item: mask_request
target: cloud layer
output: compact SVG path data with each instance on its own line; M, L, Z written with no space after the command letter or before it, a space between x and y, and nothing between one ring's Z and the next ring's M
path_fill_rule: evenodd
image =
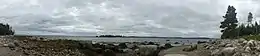
M255 20L260 20L256 17L260 17L259 11L259 5L260 5L258 0L210 0L0 0L0 16L1 22L5 23L9 23L16 30L16 34L21 34L44 35L87 35L110 34L137 35L152 36L206 36L216 38L220 35L219 28L219 22L223 20L222 15L224 15L228 5L234 5L237 9L238 17L241 22L245 22L247 17L247 12L252 12L255 16Z

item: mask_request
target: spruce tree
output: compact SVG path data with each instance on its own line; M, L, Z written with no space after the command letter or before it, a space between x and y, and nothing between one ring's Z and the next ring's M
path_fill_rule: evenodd
M224 20L223 22L222 20L220 27L222 30L221 29L222 34L221 37L222 39L227 38L233 38L237 36L237 32L236 29L238 21L237 22L236 14L238 13L234 12L237 10L232 6L228 6L228 8L225 16L223 16Z
M247 21L250 25L252 22L253 16L251 12L249 12L248 17L248 21Z
M253 28L254 26L254 32L255 30L254 34L257 35L259 34L259 30L258 27L259 29L258 24L256 21L254 25Z
M15 32L11 29L13 28L11 27L7 24L0 23L0 35L13 35L14 33Z

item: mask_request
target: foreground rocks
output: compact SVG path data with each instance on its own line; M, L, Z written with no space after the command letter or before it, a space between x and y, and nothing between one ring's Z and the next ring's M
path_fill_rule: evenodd
M139 43L135 42L131 43L127 42L123 43L109 43L103 42L105 43L100 42L98 43L94 43L90 41L79 41L62 39L50 40L51 39L32 37L1 37L0 40L0 46L1 44L0 50L8 50L3 52L0 51L0 56L2 52L3 53L6 54L2 56L158 56L158 53L162 50L173 47L171 44L166 44L163 46L159 46L159 44L151 42L143 43ZM11 54L13 55L8 55Z
M189 45L176 47L168 49L166 50L168 51L162 52L160 53L165 54L160 56L174 55L172 56L176 55L191 56L260 56L260 41L251 40L239 39L218 39L213 41L208 42L204 43L206 42L202 42L199 44Z
M260 54L260 41L251 40L239 39L223 39L225 40L221 39L223 40L217 40L213 42L215 43L210 43L204 44L204 48L205 50L209 50L211 51L211 55L209 56L259 56Z

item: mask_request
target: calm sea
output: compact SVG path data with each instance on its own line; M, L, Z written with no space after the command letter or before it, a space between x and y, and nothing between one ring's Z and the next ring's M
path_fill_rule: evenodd
M154 42L162 44L169 43L176 45L176 46L181 45L186 45L197 44L198 41L204 41L215 40L213 39L181 39L167 38L104 38L90 37L50 37L48 38L55 39L64 39L79 40L90 40L94 42L146 42L144 41L150 42ZM175 42L179 42L181 44L174 44Z

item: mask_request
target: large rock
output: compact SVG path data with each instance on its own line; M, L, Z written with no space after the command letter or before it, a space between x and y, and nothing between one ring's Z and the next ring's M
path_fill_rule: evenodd
M241 56L243 55L239 52L236 52L236 53L231 56Z
M164 46L165 48L169 48L173 47L170 43L166 43Z
M117 46L119 46L119 48L123 49L127 48L127 47L126 43L121 43Z
M7 44L3 44L4 47L15 48L17 46L13 43L9 43Z
M197 45L194 45L190 46L186 48L185 48L181 51L185 51L188 52L193 51L197 49Z
M221 51L224 55L225 56L232 56L235 52L236 47L228 47L226 48L225 48L222 50Z
M219 47L225 47L227 43L222 43L217 46Z
M246 46L253 47L256 45L256 44L254 40L249 40L246 45Z
M247 52L248 52L252 51L250 47L246 47L243 49Z
M208 46L205 48L211 50L215 48L214 46Z
M211 56L222 56L223 55L220 51L219 49L215 49L217 50L213 50L211 53Z
M223 50L214 51L212 54L212 56L231 56L236 53L235 52L236 47L228 47L226 48L221 49Z
M240 43L243 43L244 41L248 41L243 38L241 38L237 40L239 44Z
M207 43L207 41L197 41L197 44Z

